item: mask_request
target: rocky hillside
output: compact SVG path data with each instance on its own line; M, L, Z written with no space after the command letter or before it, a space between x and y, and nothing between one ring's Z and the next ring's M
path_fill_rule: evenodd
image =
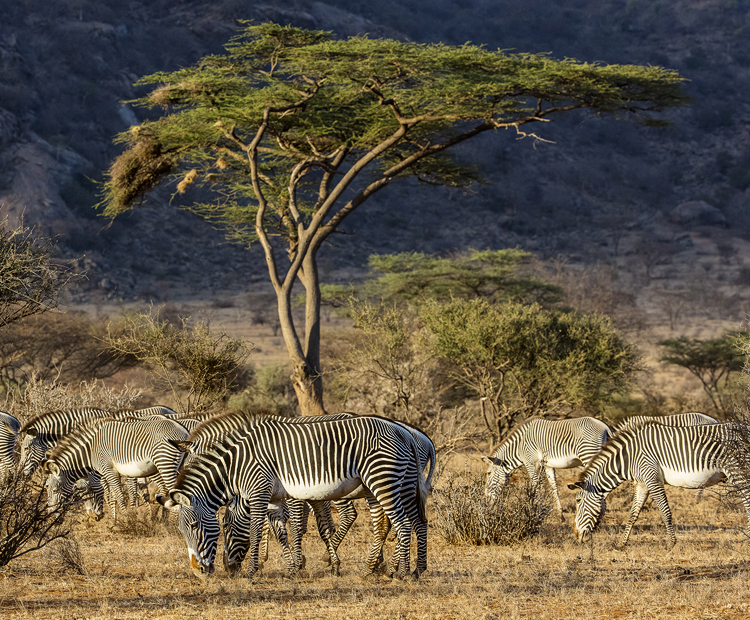
M0 216L34 225L41 234L59 236L61 252L90 273L88 295L161 300L182 293L201 296L221 288L240 290L264 277L263 265L253 253L224 244L221 234L170 206L168 192L153 198L151 207L109 223L96 215L97 183L117 150L112 136L137 122L141 111L124 103L140 94L133 84L139 76L190 64L209 53L219 52L241 19L274 21L330 31L343 37L355 34L457 44L469 41L493 48L549 52L552 56L611 63L651 63L679 69L694 100L692 107L671 113L672 127L647 130L610 119L571 117L544 126L544 142L520 140L511 131L482 138L462 153L482 166L487 183L468 192L410 185L389 189L348 223L347 232L321 259L329 278L348 277L341 267L362 265L369 253L417 250L429 252L520 245L546 258L563 255L580 265L607 262L618 267L619 281L634 289L684 290L713 274L701 265L701 255L728 267L721 279L722 295L742 299L750 280L750 256L745 253L750 231L750 103L745 95L750 91L750 1L680 0L670 3L635 0L548 2L425 0L255 2L238 0L126 0L29 0L8 5L0 29ZM741 302L725 318L741 317Z

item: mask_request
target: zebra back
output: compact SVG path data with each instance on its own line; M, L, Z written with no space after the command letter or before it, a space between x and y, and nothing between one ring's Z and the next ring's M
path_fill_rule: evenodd
M632 479L642 466L649 466L653 460L662 466L678 471L685 471L725 465L729 457L728 444L732 437L733 424L709 424L693 426L671 426L652 421L640 424L635 428L619 432L612 437L602 449L580 473L574 485L588 481L608 479L608 486L612 488L624 480ZM643 459L644 452L649 455L649 459Z
M661 416L632 416L619 424L615 427L614 432L619 433L628 430L634 430L652 422L670 426L692 426L704 424L719 424L718 420L706 414L697 412L688 412L684 413Z

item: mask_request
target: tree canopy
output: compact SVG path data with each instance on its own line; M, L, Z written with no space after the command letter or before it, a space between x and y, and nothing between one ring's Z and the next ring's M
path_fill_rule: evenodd
M637 351L616 333L609 320L600 316L544 309L537 304L524 305L516 303L492 304L483 299L455 300L447 303L427 302L419 311L425 326L433 334L432 347L435 353L449 360L455 367L454 377L482 399L485 422L496 441L502 439L517 422L533 415L566 415L575 409L596 410L613 395L626 389L639 363Z
M111 165L104 186L104 214L113 217L137 204L151 189L170 180L177 183L176 193L202 187L186 207L226 229L228 237L248 245L258 240L263 249L278 302L281 329L295 370L295 388L303 411L313 413L322 410L322 385L320 381L320 298L316 255L321 246L362 203L398 178L411 175L427 183L461 186L477 180L477 171L451 157L450 148L488 131L513 128L522 136L536 135L525 126L546 121L561 113L586 108L596 114L628 115L646 125L663 123L653 114L686 103L678 73L654 66L610 65L553 59L545 54L512 54L471 45L420 44L360 36L338 41L329 33L268 24L247 27L226 46L226 54L206 57L192 67L145 77L138 83L154 89L135 103L157 111L155 116L117 137L126 149ZM292 287L298 278L307 292L304 333L299 333L291 313Z
M731 374L741 372L746 362L741 343L748 338L748 332L730 332L718 338L702 340L689 338L684 336L663 340L657 343L665 349L660 360L686 369L701 382L704 391L710 400L716 412L726 415L730 414L733 406L732 398L724 399L721 392L728 385Z

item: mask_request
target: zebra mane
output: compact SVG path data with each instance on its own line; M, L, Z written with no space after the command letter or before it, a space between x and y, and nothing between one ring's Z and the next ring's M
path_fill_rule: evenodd
M78 408L63 410L60 409L47 411L33 416L23 424L19 432L20 433L25 433L30 429L38 426L45 427L48 420L52 420L62 414L68 415L80 413L101 413L107 415L110 413L105 410L91 407L93 408Z
M69 449L70 447L87 443L100 426L106 422L115 420L109 417L102 418L96 418L86 423L80 424L68 434L62 437L46 454L49 459L57 459Z
M202 422L191 431L188 437L188 441L211 440L216 440L253 425L260 419L277 418L279 416L273 416L265 412L257 412L249 413L237 410L229 410L224 412L214 415Z
M670 427L654 421L647 421L638 424L633 428L628 428L609 436L605 444L601 449L584 468L580 473L575 482L583 482L590 470L595 469L598 463L607 458L622 447L629 439L638 434L644 429L650 427L675 428L675 429L680 427Z

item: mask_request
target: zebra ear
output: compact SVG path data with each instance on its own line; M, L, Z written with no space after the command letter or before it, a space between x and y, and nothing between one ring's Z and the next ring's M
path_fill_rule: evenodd
M180 491L173 491L175 490L169 492L170 500L173 504L173 505L177 504L188 507L192 506L192 498L184 493Z
M493 457L482 456L481 459L483 462L490 466L499 466L500 464L500 460Z
M34 427L27 429L26 434L30 436L35 437L37 436L38 432Z
M584 487L584 482L582 481L577 481L568 484L568 488L571 490L583 489Z
M47 474L55 475L56 476L60 474L60 469L58 464L53 461L48 460L44 465L44 469Z

